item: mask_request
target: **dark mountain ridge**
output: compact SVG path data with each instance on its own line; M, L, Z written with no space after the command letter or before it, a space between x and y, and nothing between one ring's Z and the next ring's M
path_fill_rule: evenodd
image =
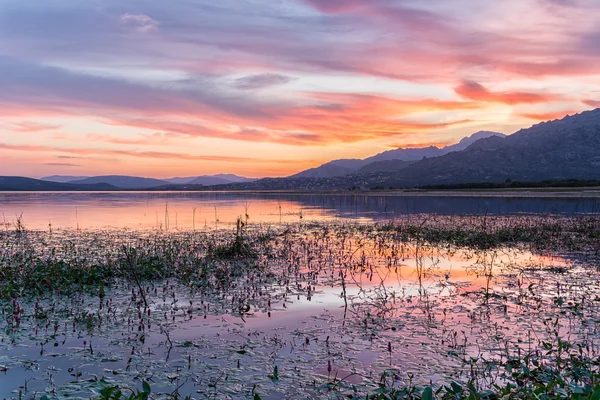
M84 179L68 182L71 184L95 184L104 183L123 189L144 189L164 185L168 185L169 181L155 179L130 176L116 175L108 175L106 176L96 176Z
M564 180L573 179L587 180L600 179L600 108L557 120L541 123L502 138L494 136L477 140L470 144L466 149L409 163L391 160L379 168L367 169L341 177L334 177L323 179L303 179L261 180L245 185L226 185L227 189L282 189L295 188L299 190L309 190L326 187L330 189L346 189L357 185L363 188L388 187L397 188L409 188L427 185L454 184L481 182L503 182L508 179L522 181Z
M486 131L480 131L464 138L458 143L441 148L435 146L431 146L419 148L401 148L385 151L376 155L363 159L344 159L334 160L320 166L306 170L291 176L288 178L325 178L342 176L351 174L356 172L372 163L387 161L398 160L404 162L410 162L422 160L424 158L438 157L456 151L460 151L465 149L472 144L481 139L491 137L506 137L502 133ZM385 165L392 165L390 164L380 164L367 169L382 171ZM399 166L395 165L387 172L397 172Z
M12 176L0 176L0 191L103 191L118 190L119 188L105 183L91 184L81 184L81 185L57 182L53 182L24 177Z
M112 175L102 176L70 176L54 175L41 178L41 180L60 183L87 184L106 183L127 190L147 189L167 185L204 185L206 186L233 183L250 182L257 179L248 178L231 174L217 174L215 175L208 175L184 177L177 177L165 179L157 179L133 176Z

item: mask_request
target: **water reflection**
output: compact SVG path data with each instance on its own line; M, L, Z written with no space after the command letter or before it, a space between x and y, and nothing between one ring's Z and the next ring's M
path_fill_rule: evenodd
M141 229L178 229L207 228L234 223L238 217L248 215L250 223L267 223L296 222L303 220L329 220L339 218L366 219L389 219L411 214L437 214L441 215L472 214L504 215L509 214L557 214L570 215L593 214L600 212L600 198L591 193L549 195L541 193L532 193L526 196L488 196L466 195L455 196L402 194L301 194L202 192L117 192L85 193L46 193L0 193L0 224L11 227L20 216L25 226L31 229L79 228L83 229L105 227Z
M117 281L101 294L94 287L65 296L53 292L37 298L24 297L4 303L8 318L0 320L0 366L7 368L0 382L0 396L14 397L19 384L28 386L28 393L57 390L57 395L85 395L98 386L96 379L103 376L116 383L139 384L140 379L151 379L154 391L172 392L175 387L201 398L237 398L257 385L263 398L341 398L341 394L325 390L330 377L353 375L345 381L366 391L373 388L382 372L392 367L404 380L409 372L419 384L450 378L468 379L463 360L476 357L501 361L540 343L531 343L532 330L542 342L555 333L545 330L545 319L565 315L557 327L573 337L598 338L594 327L598 272L594 265L578 265L551 252L545 256L517 247L483 250L399 240L389 231L364 230L362 226L325 225L250 231L259 252L258 269L242 260L214 260L214 275L233 266L246 272L239 275L219 275L223 280L206 279L217 286L200 285L200 276L178 283L176 279L149 281L138 287L131 281ZM229 231L204 233L151 231L156 241L139 240L140 232L120 231L93 231L6 233L6 246L0 247L0 258L9 265L22 266L21 251L31 252L31 259L76 260L85 269L116 254L124 243L133 243L161 262L156 265L185 272L190 261L199 272L206 245L227 243L233 233ZM570 301L581 301L581 312L576 315L561 314ZM277 365L282 379L274 381L269 376ZM140 297L142 289L150 302L148 311ZM350 392L354 388L339 384Z

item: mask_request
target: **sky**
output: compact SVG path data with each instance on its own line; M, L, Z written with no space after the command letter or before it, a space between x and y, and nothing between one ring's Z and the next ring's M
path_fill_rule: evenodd
M162 178L233 172L247 177L286 176L337 158L364 158L392 148L451 144L481 129L511 133L539 122L600 107L600 0L424 0L166 0L0 0L0 174L39 177L50 175L136 175Z

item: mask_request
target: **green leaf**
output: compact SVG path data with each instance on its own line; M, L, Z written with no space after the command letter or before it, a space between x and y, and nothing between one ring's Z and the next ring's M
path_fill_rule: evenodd
M590 399L593 400L600 400L600 388L597 388L593 393Z
M433 391L431 387L426 387L428 388L425 388L421 396L421 400L433 400Z
M149 384L145 381L143 381L142 384L143 392L148 394L151 393L151 388Z
M279 381L278 368L278 367L279 366L275 365L273 370L273 374L269 376L274 382Z

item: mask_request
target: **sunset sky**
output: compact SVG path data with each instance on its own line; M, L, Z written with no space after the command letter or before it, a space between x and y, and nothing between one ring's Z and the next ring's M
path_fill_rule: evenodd
M481 129L510 133L541 121L600 107L600 0L424 0L0 0L0 175L40 176L127 174L162 178L231 172L250 177L288 175L336 158L363 158L398 146L447 145Z

